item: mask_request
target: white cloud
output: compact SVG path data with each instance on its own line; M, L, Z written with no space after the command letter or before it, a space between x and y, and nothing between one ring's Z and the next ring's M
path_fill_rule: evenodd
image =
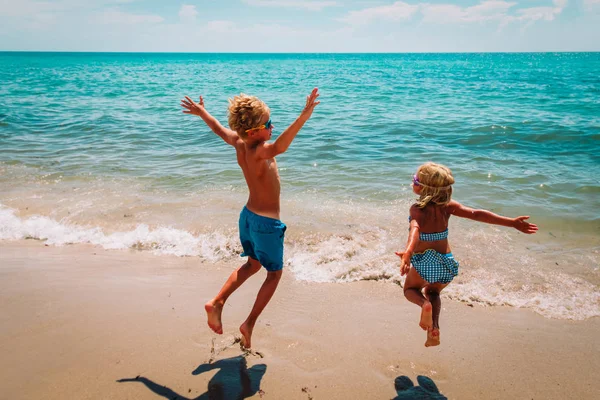
M108 10L101 12L96 15L95 20L100 23L109 24L122 24L126 25L143 24L149 23L152 24L160 23L164 21L163 17L157 15L145 14L137 14L127 13L114 9L112 10Z
M533 8L522 9L517 11L520 16L515 19L520 20L533 20L531 21L541 20L552 21L556 15L560 13L563 9L557 9L550 7L531 7Z
M33 22L38 26L44 23L49 24L76 18L89 18L91 21L106 24L124 24L128 25L146 23L159 23L164 21L163 17L157 15L147 14L137 14L124 12L117 8L108 8L102 11L96 11L108 6L116 6L120 4L130 3L136 0L86 0L85 2L77 0L38 1L36 0L0 0L0 16L18 17L23 19L23 21Z
M252 6L275 7L299 8L303 9L307 9L313 11L319 11L327 7L336 6L338 2L334 1L322 1L306 0L302 1L298 0L243 0L243 2L247 4Z
M54 13L92 10L99 7L111 6L133 2L137 0L88 0L84 1L78 0L24 0L0 0L0 16L20 16L31 17L37 14L50 12Z
M344 17L340 19L342 21L352 25L364 25L377 20L384 20L397 21L411 18L419 9L419 5L413 5L400 1L398 1L390 5L373 7L357 11L351 11Z
M229 20L214 20L204 24L196 24L193 29L181 23L165 23L152 26L147 25L144 29L136 30L137 34L129 43L120 43L120 46L132 45L135 51L155 51L210 52L271 52L275 51L294 52L308 52L333 51L348 38L346 32L328 31L313 29L295 28L287 25L258 23L254 24L239 23ZM145 31L151 40L140 44L140 31ZM240 38L253 38L249 41L240 40ZM350 46L344 51L352 51Z
M425 22L445 23L468 22L479 22L493 20L499 20L505 17L508 10L513 7L517 3L495 0L486 1L474 6L463 8L455 5L445 4L432 4L426 3L421 5L421 12Z
M585 11L593 15L599 15L600 13L600 0L583 0L584 8Z
M207 31L218 33L228 33L232 32L237 31L236 25L234 22L225 20L215 20L207 23L205 27Z
M41 12L52 11L52 5L46 2L42 2L25 0L18 1L12 0L0 0L0 16L16 17L19 16L30 16L35 9L36 13Z
M568 0L554 0L554 7L549 6L545 7L531 7L517 10L517 16L507 16L504 21L503 25L516 21L525 22L525 28L536 22L541 20L546 21L553 21L555 17L562 13L567 4Z
M192 5L185 5L185 4L181 6L179 13L180 20L187 23L195 21L198 14L198 11L196 10L196 6Z
M45 0L0 0L0 17L12 17L13 22L18 20L20 25L29 29L39 30L56 28L59 24L72 25L74 21L82 20L105 23L124 23L128 24L144 22L162 22L162 17L147 15L137 15L127 14L112 8L108 8L103 12L99 11L106 7L119 5L133 2L138 0Z
M0 0L0 48L9 49L120 51L249 51L253 52L288 51L296 52L345 51L518 51L573 50L598 50L598 44L593 39L598 33L596 11L589 12L584 16L587 20L575 26L576 30L558 34L551 24L560 24L568 0L539 0L533 1L503 0L471 0L472 7L458 7L456 0L430 0L426 3L415 0L377 0L378 7L366 0L360 2L364 8L342 15L346 24L307 27L303 25L270 23L249 23L242 13L242 7L228 16L228 20L215 20L208 23L199 23L206 17L198 2L184 0L171 9L171 15L156 15L148 3L138 2L140 9L118 4L129 0ZM311 7L326 4L346 5L348 1L303 1L245 0L250 4L272 7L311 3ZM388 21L386 35L379 29L356 29L356 24L379 24ZM532 34L523 32L531 23L547 26ZM511 29L494 36L493 30L511 23ZM593 5L597 11L600 0L583 0L583 4ZM253 37L252 43L240 41L239 37ZM264 12L275 13L276 9L263 9ZM198 20L193 26L183 23ZM456 29L451 23L461 25L461 29ZM410 20L423 23L402 23ZM9 14L16 18L1 18ZM438 1L446 2L441 4L432 4ZM550 33L542 36L540 32Z
M202 35L215 33L220 34L222 38L252 37L254 38L252 46L254 46L259 42L263 42L269 38L276 38L278 39L296 37L304 37L313 35L317 38L320 31L314 31L302 29L297 29L287 26L276 24L239 25L232 21L228 20L214 20L201 27L196 33Z
M468 7L463 7L453 4L436 4L428 3L414 4L398 1L390 5L374 7L350 12L340 20L352 25L363 25L371 23L377 20L390 20L395 21L412 18L421 15L423 22L439 24L464 23L483 23L491 21L497 21L499 26L502 27L512 22L524 22L527 26L539 20L552 21L560 14L566 6L568 0L553 0L553 6L518 8L518 3L513 1L495 0L485 0L476 5ZM589 2L600 3L600 0L583 0Z

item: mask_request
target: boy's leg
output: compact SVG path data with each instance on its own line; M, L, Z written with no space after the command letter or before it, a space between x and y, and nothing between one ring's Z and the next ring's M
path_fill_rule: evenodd
M260 270L261 266L258 260L248 257L248 261L232 273L215 298L214 298L205 304L205 308L207 315L209 327L215 332L219 334L223 333L222 328L221 315L223 306L228 297L250 277Z
M428 284L417 272L414 267L411 267L404 284L404 295L408 300L422 308L419 326L424 330L426 330L432 326L432 305L428 299L422 294L422 288Z
M264 309L272 297L277 287L282 275L282 270L277 271L269 271L265 280L259 291L253 307L247 319L240 327L240 331L242 335L242 345L246 348L251 348L251 338L253 329L257 319Z

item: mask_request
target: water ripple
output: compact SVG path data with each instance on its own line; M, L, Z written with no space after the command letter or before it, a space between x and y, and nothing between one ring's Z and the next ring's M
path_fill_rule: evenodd
M320 86L322 103L279 162L286 191L299 193L311 187L345 199L349 195L380 201L393 201L419 164L429 160L446 163L454 170L461 199L476 206L507 207L523 206L533 212L584 220L600 216L600 185L595 171L600 167L600 98L600 55L596 53L498 54L301 55L0 53L0 161L8 165L22 164L49 169L43 173L106 177L150 177L162 186L198 188L208 185L240 185L234 154L200 120L180 113L179 100L183 95L204 96L208 110L225 124L228 98L241 92L258 95L270 105L276 135L295 119L303 105L303 97L315 86Z

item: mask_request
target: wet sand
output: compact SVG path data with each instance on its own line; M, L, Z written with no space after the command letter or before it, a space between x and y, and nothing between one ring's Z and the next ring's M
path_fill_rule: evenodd
M389 399L395 397L394 378L405 375L415 381L418 374L430 377L444 395L451 399L593 399L600 390L596 371L600 370L599 318L583 321L551 320L526 310L503 307L485 307L449 301L442 294L441 347L424 348L425 334L418 326L419 309L403 298L400 287L387 282L365 281L349 284L322 284L298 282L285 272L279 288L254 329L252 354L244 354L234 340L264 278L264 270L251 279L228 300L223 315L224 335L215 335L207 328L203 306L240 262L211 264L189 257L155 256L148 252L108 251L89 245L49 247L38 241L0 242L0 375L2 379L2 399L113 399L208 398L208 389L217 398L255 397L269 399Z

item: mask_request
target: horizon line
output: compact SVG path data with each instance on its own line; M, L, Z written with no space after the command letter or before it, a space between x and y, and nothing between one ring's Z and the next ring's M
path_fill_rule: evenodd
M382 52L289 52L205 52L201 51L197 52L177 51L106 51L84 50L0 50L0 53L85 53L108 54L274 54L272 55L281 54L520 54L543 53L600 53L600 50L559 50L537 51L430 51Z

